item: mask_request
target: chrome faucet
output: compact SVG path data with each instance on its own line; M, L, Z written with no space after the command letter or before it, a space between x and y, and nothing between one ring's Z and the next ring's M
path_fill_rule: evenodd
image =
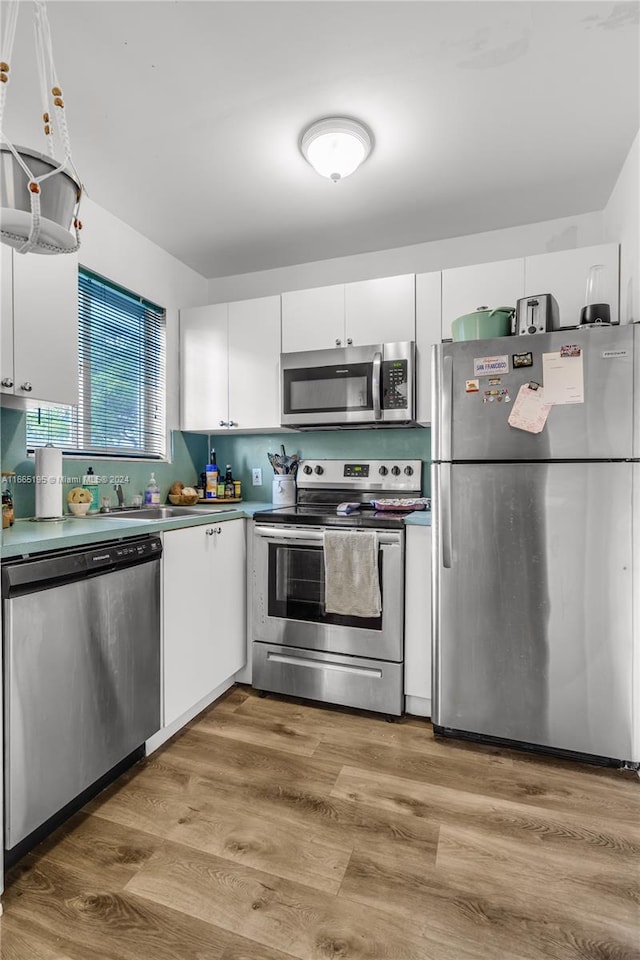
M118 503L118 508L123 508L125 505L125 500L121 485L120 484L114 485L114 489L117 495Z

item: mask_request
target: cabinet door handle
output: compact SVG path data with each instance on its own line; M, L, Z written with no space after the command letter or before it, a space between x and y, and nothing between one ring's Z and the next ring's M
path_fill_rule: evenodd
M337 338L336 337L335 344L335 345L339 347L342 343L341 339Z
M9 377L5 377L0 382L1 386L6 388L10 388L14 386L14 381Z
M21 385L20 389L24 391L25 392L31 392L33 389L32 385L30 382L26 382Z
M353 339L351 338L347 338L347 345L353 345Z
M215 534L219 534L223 531L221 527L214 528L210 527L205 531L206 535L211 536Z
M219 421L219 426L223 427L228 426L229 426L229 423L222 420Z
M228 424L229 427L236 427L238 426L237 422L231 420Z

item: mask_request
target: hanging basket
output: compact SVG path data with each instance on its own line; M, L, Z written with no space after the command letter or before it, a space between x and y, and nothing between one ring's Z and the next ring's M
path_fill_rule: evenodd
M71 231L82 186L73 176L63 170L40 183L40 200L41 218L40 237L31 252L46 254L58 253L62 250L72 251L77 248L76 236ZM29 179L6 144L0 144L0 226L3 242L19 249L29 237L32 221ZM58 164L44 154L30 148L15 146L16 150L23 159L36 178L55 170Z
M3 130L7 91L14 74L11 61L19 7L23 5L17 0L4 0L3 32L0 36L0 242L10 245L19 253L56 254L77 252L80 244L79 232L82 227L79 217L79 206L83 188L71 156L71 146L66 117L64 94L54 64L51 35L45 0L33 0L36 54L41 98L41 121L48 155L32 149L14 146ZM58 144L60 159L56 160L55 140Z

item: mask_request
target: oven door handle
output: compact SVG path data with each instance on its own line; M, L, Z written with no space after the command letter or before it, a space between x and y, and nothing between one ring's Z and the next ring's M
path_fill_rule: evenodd
M323 530L306 531L297 529L263 526L255 526L254 531L255 535L261 538L277 541L286 540L305 542L311 544L322 544L324 537ZM401 544L403 534L399 531L386 531L376 530L378 542L383 545L388 544ZM352 532L353 527L347 529Z

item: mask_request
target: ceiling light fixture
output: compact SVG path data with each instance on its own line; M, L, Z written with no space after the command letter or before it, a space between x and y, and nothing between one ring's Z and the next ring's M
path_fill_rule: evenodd
M304 157L319 174L336 182L352 174L366 159L370 153L373 145L373 137L363 124L355 120L347 118L332 117L323 119L314 123L303 132L300 142L300 149Z

